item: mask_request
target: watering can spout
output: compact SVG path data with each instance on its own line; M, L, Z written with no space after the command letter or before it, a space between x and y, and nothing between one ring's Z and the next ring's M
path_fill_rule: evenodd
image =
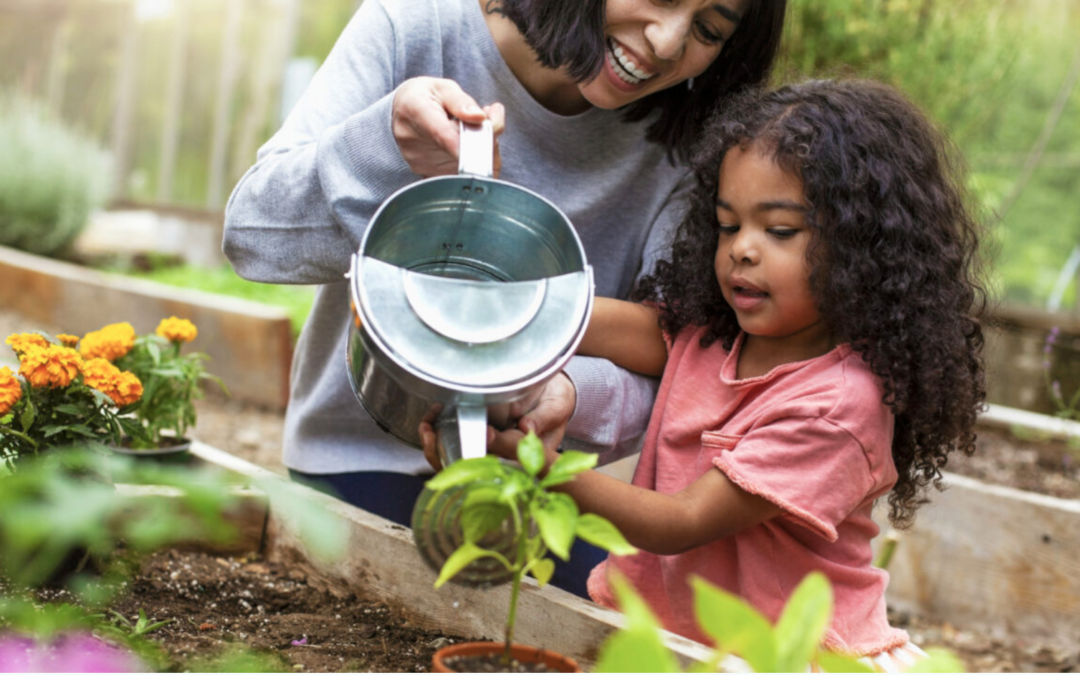
M480 405L459 404L447 409L436 422L438 454L444 468L459 460L486 456L488 419L486 407Z

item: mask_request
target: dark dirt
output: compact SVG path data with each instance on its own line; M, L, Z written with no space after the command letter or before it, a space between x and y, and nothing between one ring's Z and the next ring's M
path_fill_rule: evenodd
M131 591L111 608L135 621L141 608L152 621L175 620L148 636L167 650L177 670L193 655L205 656L238 644L280 657L284 670L310 672L428 672L435 649L463 640L410 625L387 606L354 597L338 598L328 591L311 586L302 574L282 565L251 558L226 558L199 553L164 551L145 559L138 575L129 584Z

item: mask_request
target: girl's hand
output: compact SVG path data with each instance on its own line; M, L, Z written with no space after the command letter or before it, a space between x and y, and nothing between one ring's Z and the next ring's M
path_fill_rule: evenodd
M423 177L458 174L459 129L457 119L469 124L478 125L488 118L492 121L495 136L494 155L494 176L498 177L501 167L498 138L505 127L505 111L502 104L496 103L482 108L452 80L427 77L419 77L406 80L395 92L392 109L392 131L401 153L413 172Z

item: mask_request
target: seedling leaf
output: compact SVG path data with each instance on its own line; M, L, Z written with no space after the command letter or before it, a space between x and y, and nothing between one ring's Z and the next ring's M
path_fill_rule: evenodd
M496 552L484 549L470 542L466 542L459 547L445 562L434 585L436 589L443 585L471 563L483 557L493 557L501 561L509 570L513 567L506 558Z
M531 476L536 477L543 469L546 462L543 444L533 431L531 432L518 442L517 453L518 460L524 470Z
M534 502L531 506L531 512L537 523L542 538L549 550L563 560L568 560L571 546L574 539L579 512L577 505L572 498L567 495L559 493L549 494L547 499L542 502Z
M576 523L576 535L587 542L621 556L637 554L638 549L631 545L613 524L605 518L596 514L586 513L579 516Z
M779 671L792 672L804 669L817 650L831 619L833 604L831 588L825 576L818 572L812 572L803 579L791 595L777 623L775 632L778 649L776 666Z
M596 466L598 459L597 455L578 451L568 450L563 452L552 465L547 475L541 482L541 486L546 488L573 480L574 476Z
M456 486L466 484L478 480L495 478L501 475L501 465L497 457L489 455L484 457L468 459L456 462L445 468L425 483L426 487L435 492L440 492Z
M697 576L691 578L691 584L694 590L695 615L701 628L722 650L736 654L748 662L756 672L777 672L774 661L777 648L772 626L760 613L740 598L713 585Z

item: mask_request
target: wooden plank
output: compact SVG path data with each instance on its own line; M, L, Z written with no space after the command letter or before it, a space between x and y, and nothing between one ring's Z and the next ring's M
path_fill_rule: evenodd
M290 492L323 508L327 518L337 521L348 532L344 557L331 561L317 559L306 550L301 526L290 509L276 506L272 494L265 552L268 559L294 566L341 594L352 593L387 604L421 627L472 637L501 640L508 603L509 586L481 590L449 585L436 591L433 587L436 575L421 559L408 529L306 487L289 482ZM586 669L595 663L599 647L610 633L622 626L622 615L554 587L539 588L532 579L527 579L520 599L516 640L521 642L558 651L577 660ZM207 461L217 463L230 470L257 478L284 480L274 474L208 446L196 443L191 450ZM704 658L709 651L702 645L666 632L665 640L685 666Z
M264 538L269 506L269 502L265 494L249 487L235 486L230 489L230 494L236 501L235 505L221 516L236 528L237 537L227 542L217 543L200 539L174 544L172 548L197 550L220 555L250 553L261 550ZM180 499L184 493L178 488L156 485L115 484L116 494L128 502L122 513L137 518L141 513L139 502L148 499Z
M1080 641L1080 535L1080 503L984 483L960 475L945 474L946 491L934 493L930 503L921 508L913 529L903 534L889 569L891 579L887 596L891 606L962 626L976 627L1013 639L1027 635L1071 647ZM879 522L884 522L884 513L879 511Z

